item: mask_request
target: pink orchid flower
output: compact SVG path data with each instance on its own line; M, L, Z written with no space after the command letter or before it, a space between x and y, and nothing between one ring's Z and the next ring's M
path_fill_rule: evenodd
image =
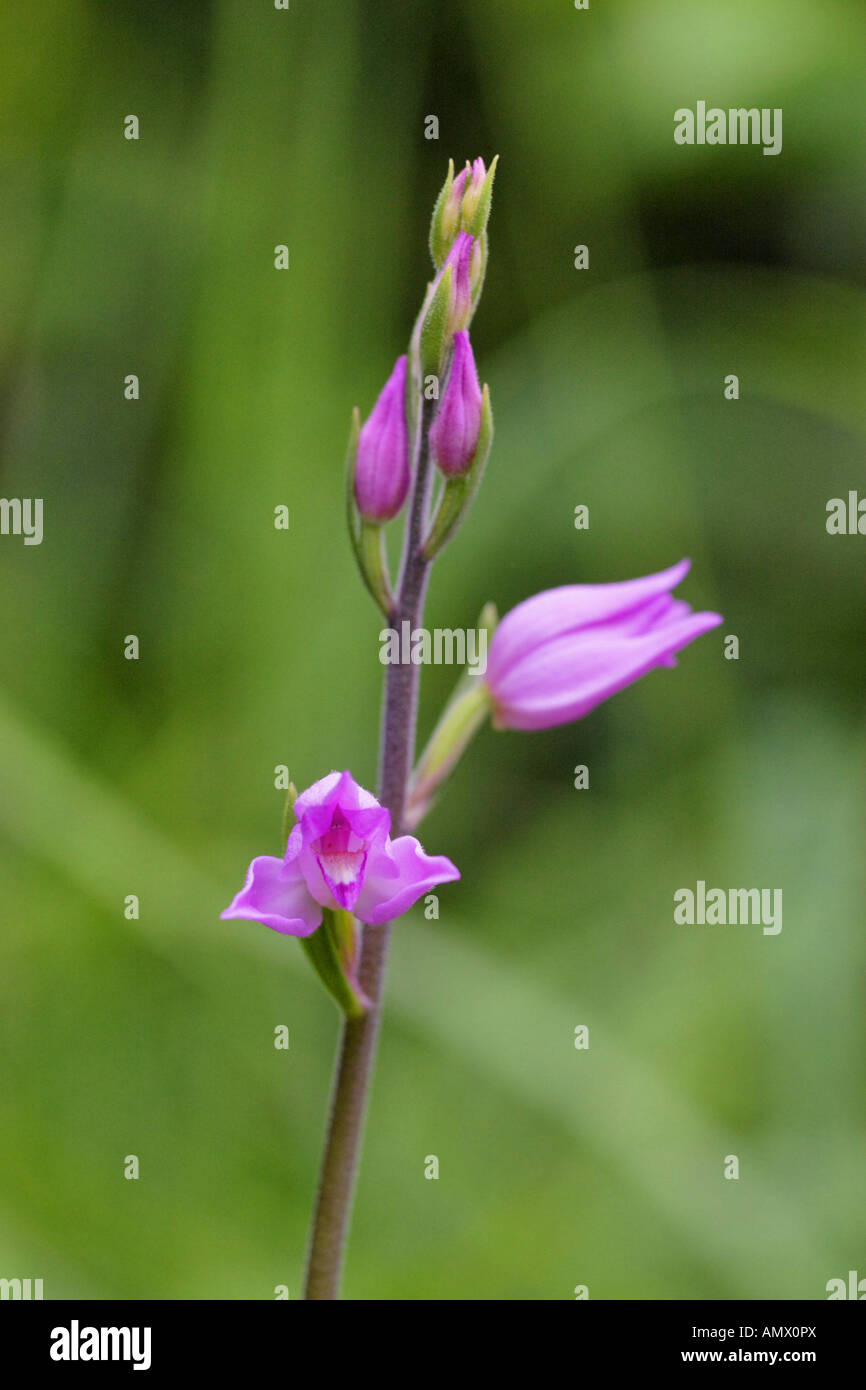
M221 917L259 922L278 932L301 937L309 936L322 924L323 908L351 911L362 922L377 926L400 916L423 895L441 883L459 879L460 873L445 856L428 856L414 836L389 837L391 814L347 772L333 772L314 784L298 797L293 808L297 819L288 840L284 859L263 855L252 860L244 886Z

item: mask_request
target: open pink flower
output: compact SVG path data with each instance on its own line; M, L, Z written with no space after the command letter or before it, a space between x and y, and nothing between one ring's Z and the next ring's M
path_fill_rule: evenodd
M723 621L720 615L712 612L693 613L688 604L670 595L689 570L690 562L685 559L670 569L644 578L616 583L565 586L540 593L513 608L500 623L491 639L485 680L494 708L494 721L498 727L525 730L543 729L577 720L606 699L656 667L675 665L675 652Z
M279 932L305 938L321 925L323 908L349 910L364 923L377 926L400 916L423 895L439 884L461 877L453 863L444 856L428 856L417 840L409 835L390 840L390 813L347 772L332 772L298 796L294 809L297 821L289 836L285 857L260 856L252 860L244 887L221 917L259 922Z

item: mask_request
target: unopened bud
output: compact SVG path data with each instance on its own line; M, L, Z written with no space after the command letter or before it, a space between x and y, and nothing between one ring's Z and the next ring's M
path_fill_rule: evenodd
M449 310L448 327L449 336L467 327L472 309L472 298L470 274L473 251L473 237L462 231L456 239L446 262L446 268L451 265L453 275Z
M405 402L406 391L407 359L405 355L399 358L368 419L360 431L354 473L354 496L360 516L366 520L381 522L395 517L403 507L410 484L409 449Z
M430 286L415 332L421 372L438 375L444 368L450 346L455 332L465 328L470 320L473 308L472 286L470 277L473 240L468 234L460 232L442 268Z
M435 205L430 229L430 248L435 265L441 269L460 231L467 232L477 240L484 234L489 218L493 185L498 155L487 170L483 159L477 158L471 165L467 164L455 178L453 161L449 161L448 176Z
M466 471L472 463L477 447L481 423L482 395L468 331L462 330L455 334L452 361L443 396L430 430L430 448L441 471L451 477Z

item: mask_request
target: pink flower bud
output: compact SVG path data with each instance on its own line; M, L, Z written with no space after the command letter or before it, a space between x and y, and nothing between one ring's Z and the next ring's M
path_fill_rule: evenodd
M471 299L470 270L474 238L466 232L461 232L456 239L443 268L443 272L449 265L452 270L452 287L449 314L449 332L454 333L466 327L471 315L472 304Z
M658 666L675 666L675 653L724 620L714 612L693 613L688 604L670 595L688 572L690 561L684 560L668 570L635 580L593 585L570 585L543 592L521 603L502 619L491 640L485 679L495 711L494 722L497 727L524 730L546 729L581 719L593 708Z
M452 361L444 393L430 431L430 446L439 468L447 475L458 475L466 471L472 463L478 443L482 412L482 395L468 332L464 330L455 334Z
M453 171L453 161L449 161L448 176L435 205L430 230L430 246L432 257L437 269L442 268L459 232L463 231L475 238L476 244L483 239L488 221L498 155L487 169L483 158L476 158L470 165L468 161L455 177Z
M361 517L378 522L389 520L397 515L405 502L410 483L409 446L405 409L407 359L404 354L398 360L369 417L360 431L355 467L354 484L355 498Z

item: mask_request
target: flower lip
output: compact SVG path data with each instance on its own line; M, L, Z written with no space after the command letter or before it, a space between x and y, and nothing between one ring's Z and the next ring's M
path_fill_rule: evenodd
M353 909L361 890L369 848L369 841L354 833L349 822L336 804L333 811L330 827L324 834L310 844L310 848L318 863L326 883L341 909Z

